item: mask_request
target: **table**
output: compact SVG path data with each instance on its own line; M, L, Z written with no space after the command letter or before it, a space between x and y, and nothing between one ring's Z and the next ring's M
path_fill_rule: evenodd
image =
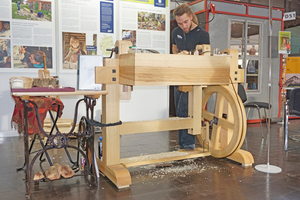
M31 177L32 168L35 161L40 156L48 150L56 148L71 148L76 150L85 158L86 162L85 167L85 171L95 176L96 174L95 168L96 164L94 153L94 130L93 126L87 122L95 120L93 119L94 113L94 106L96 105L96 101L101 95L105 95L109 92L105 91L76 91L70 92L60 91L52 92L48 90L44 92L31 92L27 90L26 92L12 92L11 95L19 97L22 101L24 106L24 149L25 162L24 166L25 174L26 191L29 197L31 196L31 192L30 183L32 182ZM39 113L37 106L34 102L30 100L30 97L37 97L60 96L84 96L83 98L78 100L75 107L74 120L73 126L69 132L70 133L63 134L58 131L56 135L50 135L45 132L42 126L41 121L38 114L36 116L40 130L44 136L48 138L48 146L43 146L43 149L36 153L36 154L29 163L28 133L28 110L31 104L34 106L35 112ZM78 107L80 102L85 102L86 108L86 116L82 116L80 121L78 133L73 133L76 123L78 115ZM79 140L82 139L86 142L86 151L84 152L78 147L68 144L69 136L76 136ZM55 125L56 119L53 126Z

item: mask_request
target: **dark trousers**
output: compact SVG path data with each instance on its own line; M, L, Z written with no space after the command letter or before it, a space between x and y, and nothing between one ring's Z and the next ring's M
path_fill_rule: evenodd
M175 86L174 88L175 106L176 116L181 117L188 117L188 93L181 92L178 90L178 86ZM195 144L195 136L190 134L188 134L188 130L187 129L183 129L178 131L179 133L179 139L178 137L180 147L184 147L186 145L191 145Z

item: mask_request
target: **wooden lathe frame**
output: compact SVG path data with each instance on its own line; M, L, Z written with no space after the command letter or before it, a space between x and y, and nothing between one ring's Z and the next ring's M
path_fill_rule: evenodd
M102 161L97 159L99 169L119 188L129 187L131 183L131 177L129 171L125 168L135 166L192 158L210 156L211 152L207 150L203 152L203 148L197 148L193 151L184 151L170 152L153 155L141 156L130 158L120 158L120 135L151 132L185 129L189 129L191 134L197 135L204 134L208 134L208 130L207 126L202 127L202 88L211 85L230 85L235 87L235 91L237 91L237 83L244 81L244 73L243 69L238 69L238 55L237 51L227 49L222 52L229 55L217 56L171 55L161 54L126 54L130 44L125 41L117 41L116 46L119 46L119 52L114 59L104 59L104 67L96 67L96 83L102 83L104 90L108 91L108 95L102 96L102 123L114 123L119 121L120 91L120 84L129 85L177 85L184 86L188 85L192 88L189 94L189 118L171 118L159 120L132 122L124 122L118 126L104 127L102 132L103 142L103 154ZM249 152L239 149L244 140L243 136L235 151L226 157L246 166L254 163L253 156ZM242 131L244 135L246 131L245 120L240 122L244 124ZM224 139L225 144L228 141Z

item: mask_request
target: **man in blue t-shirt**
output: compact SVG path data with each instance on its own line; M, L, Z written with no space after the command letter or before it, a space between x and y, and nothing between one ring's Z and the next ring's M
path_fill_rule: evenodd
M194 52L196 45L201 44L210 44L209 35L204 29L198 26L198 22L197 18L187 3L183 3L174 10L173 14L176 20L179 27L175 28L172 33L172 54L183 53L187 53L191 51ZM188 117L188 93L182 92L178 90L178 86L175 86L174 91L175 105L176 115L179 117ZM194 150L195 146L195 136L188 134L187 128L179 131L179 136L178 140L179 140L180 149L190 150Z

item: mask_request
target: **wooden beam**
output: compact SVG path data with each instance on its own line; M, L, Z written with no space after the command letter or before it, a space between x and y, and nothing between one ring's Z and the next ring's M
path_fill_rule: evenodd
M193 132L192 130L193 135L197 135L201 134L201 129L202 107L202 86L193 86L193 102L192 100L193 108L193 116L192 114L193 122Z
M162 131L175 130L192 128L193 126L193 119L191 118L181 118L173 117L175 118L171 118L159 120L140 121L136 122L124 122L119 126L120 128L120 135L133 134L139 133L154 132Z
M118 84L119 82L119 67L117 66L112 66L108 67L104 66L105 67L95 67L95 83L98 84Z
M211 153L207 151L205 152L204 153L202 148L195 148L195 150L191 151L180 150L178 151L168 152L156 154L140 156L136 157L125 158L121 159L121 162L124 166L129 167L158 163L162 163L171 161L188 159L193 158L209 156L211 155Z
M95 83L98 84L118 84L119 82L119 59L104 58L103 63L104 66L96 66L95 69ZM114 80L113 82L113 78L116 78L115 82ZM115 70L115 73L113 73L114 71L112 70Z

